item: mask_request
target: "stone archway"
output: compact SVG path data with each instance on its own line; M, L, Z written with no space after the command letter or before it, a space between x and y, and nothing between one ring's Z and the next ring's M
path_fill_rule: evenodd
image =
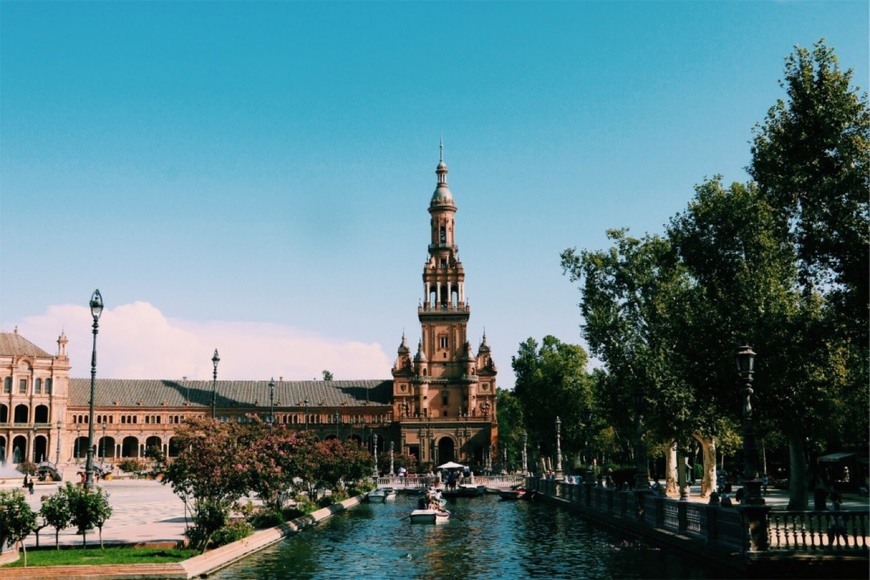
M455 444L452 438L446 435L439 440L437 446L438 456L437 460L438 464L442 464L456 460L455 453Z
M33 445L33 451L31 459L34 463L38 463L48 460L47 449L47 441L46 437L42 435L39 435L34 438Z

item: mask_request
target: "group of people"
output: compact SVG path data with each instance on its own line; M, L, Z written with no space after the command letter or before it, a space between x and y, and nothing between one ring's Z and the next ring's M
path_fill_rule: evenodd
M22 487L28 490L30 494L34 494L34 485L33 478L26 474L25 475Z
M443 511L443 506L444 502L441 491L431 486L426 492L424 496L422 496L418 502L418 509L428 509L438 511Z

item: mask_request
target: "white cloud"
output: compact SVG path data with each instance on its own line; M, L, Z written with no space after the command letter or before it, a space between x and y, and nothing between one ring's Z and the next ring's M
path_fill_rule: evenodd
M390 377L391 360L379 344L337 340L319 336L315 333L275 324L235 322L196 322L165 317L158 308L145 301L105 309L100 319L97 340L97 377L104 378L211 379L213 370L211 359L215 348L219 349L218 379L259 380L282 377L286 380L302 380L321 379L324 368L330 370L336 379L378 379ZM76 305L49 306L45 314L24 318L15 325L21 335L50 353L56 353L58 337L63 330L69 339L68 349L74 377L89 377L92 345L92 318L87 307Z

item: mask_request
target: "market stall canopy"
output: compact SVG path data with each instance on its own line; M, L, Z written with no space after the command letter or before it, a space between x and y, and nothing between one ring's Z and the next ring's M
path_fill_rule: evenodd
M438 465L438 469L464 469L465 467L466 466L451 461L439 466Z

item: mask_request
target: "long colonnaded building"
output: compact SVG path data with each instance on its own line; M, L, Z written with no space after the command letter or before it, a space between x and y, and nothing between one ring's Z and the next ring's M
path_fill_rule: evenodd
M471 309L465 297L465 275L455 238L455 216L457 208L447 182L447 169L442 156L436 170L437 184L429 205L430 235L427 260L422 273L424 299L417 307L422 333L413 357L403 334L390 380L274 381L96 379L94 407L94 451L97 462L115 463L127 459L144 459L146 449L157 446L170 457L177 455L173 435L188 417L212 415L221 421L273 420L290 428L313 430L320 438L354 439L383 454L391 449L415 456L423 468L455 460L483 469L498 457L498 429L496 417L496 369L485 334L475 356L466 334ZM60 334L54 356L18 334L17 330L0 334L0 463L11 464L22 462L82 463L87 453L89 412L90 379L71 378L66 335Z

